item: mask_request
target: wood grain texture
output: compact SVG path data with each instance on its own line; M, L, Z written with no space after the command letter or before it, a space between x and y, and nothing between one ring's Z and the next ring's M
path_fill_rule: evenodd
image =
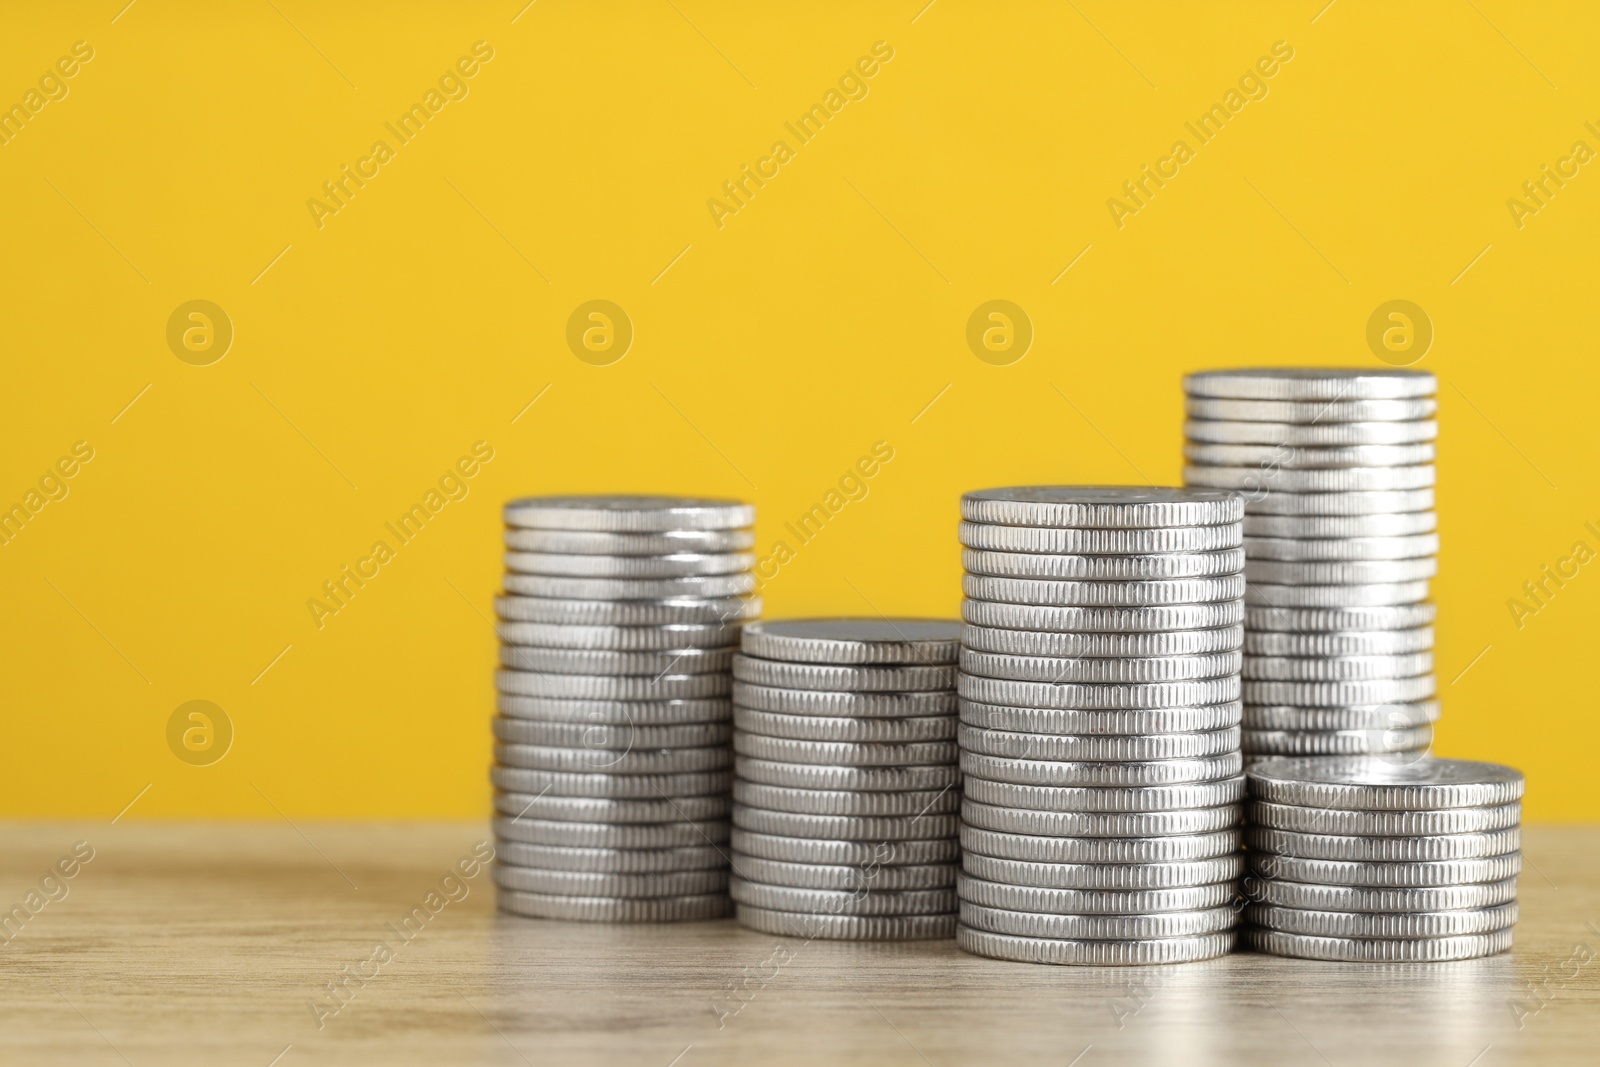
M705 1064L1041 1064L1381 1064L1493 1067L1507 1063L1590 1064L1600 1058L1600 827L1529 827L1516 948L1504 956L1455 964L1384 966L1311 963L1243 953L1209 963L1161 968L1077 969L1009 964L966 956L950 942L893 944L804 943L745 931L730 921L669 926L607 926L530 921L495 913L488 875L480 872L407 943L393 929L488 832L475 825L182 824L6 825L0 857L0 906L22 903L56 861L87 840L95 855L29 919L0 948L0 1061L63 1064L589 1064L694 1067ZM396 953L320 1026L312 1004L347 967L359 972L381 941ZM1572 958L1575 945L1588 945L1588 962Z

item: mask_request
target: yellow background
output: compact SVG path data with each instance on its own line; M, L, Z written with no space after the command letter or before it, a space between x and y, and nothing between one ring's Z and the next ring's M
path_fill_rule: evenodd
M745 496L757 502L762 553L880 439L896 457L765 589L768 614L957 611L957 494L972 487L1033 482L1177 482L1180 473L1180 373L1205 366L1274 363L1379 365L1363 339L1371 310L1397 297L1426 308L1437 336L1421 366L1441 376L1440 754L1503 760L1527 771L1531 819L1596 818L1595 609L1600 577L1585 570L1518 631L1506 603L1600 519L1594 439L1599 164L1590 164L1519 231L1505 202L1600 123L1600 16L1506 4L1175 4L903 2L760 5L706 2L426 4L107 3L10 7L0 37L0 102L16 101L78 39L96 55L0 154L4 216L0 500L9 506L79 439L97 455L0 555L6 815L110 817L147 787L127 817L471 817L487 812L493 597L500 569L498 504L514 494L632 490ZM479 439L496 458L321 631L305 604ZM895 50L869 87L719 231L705 203L881 39ZM1295 58L1120 231L1105 204L1281 39ZM481 39L495 58L321 230L305 204ZM165 746L167 716L191 698L222 705L237 730L229 755L211 767L184 766ZM968 314L988 299L1014 300L1032 317L1033 350L1011 367L983 364L964 343ZM168 315L191 298L219 303L237 334L227 357L206 368L181 363L165 344ZM598 297L626 308L637 335L613 366L581 363L563 339L571 310Z

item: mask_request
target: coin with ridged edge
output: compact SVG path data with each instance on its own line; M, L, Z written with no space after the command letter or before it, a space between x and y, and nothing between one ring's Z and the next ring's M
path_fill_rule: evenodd
M1246 730L1242 733L1241 748L1255 755L1289 756L1374 755L1389 753L1420 753L1428 748L1434 738L1431 725L1403 728L1382 725L1370 729L1325 731L1283 730Z
M682 648L719 648L738 645L740 626L723 624L674 624L651 626L592 626L502 621L495 625L500 641L511 645L582 650L649 651Z
M1430 397L1393 399L1298 400L1216 398L1191 395L1185 399L1185 413L1191 419L1210 419L1238 421L1328 424L1359 422L1393 422L1434 418L1437 411L1437 401Z
M1245 832L1245 842L1251 850L1314 859L1393 862L1483 858L1505 855L1520 849L1520 828L1514 827L1488 832L1397 837L1362 835L1341 835L1328 832L1300 832L1251 825Z
M1246 492L1329 493L1415 490L1433 486L1436 482L1436 469L1432 463L1406 467L1359 467L1304 469L1256 466L1233 467L1215 466L1185 466L1183 474L1186 484Z
M1228 804L1207 808L1145 813L1106 813L1050 812L992 806L965 799L961 809L963 822L969 826L1005 833L1049 837L1140 838L1209 833L1238 827L1241 820L1240 805Z
M1252 872L1259 876L1298 882L1369 887L1429 887L1502 881L1518 874L1521 868L1521 853L1471 859L1393 862L1320 860L1285 855L1253 852L1247 854Z
M1117 581L1211 577L1235 574L1244 569L1245 555L1243 548L1231 548L1204 553L1181 553L1146 555L1085 555L1028 553L967 549L962 552L962 565L971 573L1004 577L1061 580Z
M853 867L946 864L954 865L959 861L960 847L956 838L913 840L837 840L769 835L735 827L731 836L731 848L744 855L797 864L811 864ZM741 867L741 874L755 878L753 872Z
M856 718L840 716L808 716L767 712L737 706L733 713L733 724L741 730L759 735L811 741L880 743L919 742L953 740L956 735L957 720L954 715L946 715L900 718Z
M1520 826L1522 806L1517 802L1497 806L1448 809L1429 811L1363 811L1291 805L1250 799L1245 808L1248 821L1254 825L1304 833L1390 837L1415 837L1454 834L1488 833Z
M1385 678L1356 681L1304 682L1251 680L1242 682L1241 697L1246 704L1286 705L1317 707L1419 702L1432 697L1436 691L1436 682L1431 674L1406 678Z
M922 717L951 714L957 709L956 695L947 689L918 692L859 692L795 689L754 685L736 680L732 684L732 698L739 706L772 713L820 716L827 715L867 718Z
M732 764L733 756L726 745L713 745L694 748L657 749L612 749L497 743L492 750L495 761L503 767L545 771L631 775L678 774L693 772L719 770Z
M648 651L575 650L503 645L499 650L499 661L502 667L526 671L569 675L630 676L692 675L727 671L734 655L732 648L708 649L700 648Z
M521 596L497 596L494 601L495 614L503 620L561 625L573 624L591 626L633 626L687 624L726 624L757 617L762 607L759 597L719 597L708 599L678 597L667 600L617 601Z
M517 718L497 717L492 723L494 737L499 742L557 747L608 750L678 749L727 744L732 735L732 724L727 722L708 722L673 725L646 725L575 722L552 722Z
M700 921L724 918L733 910L729 899L724 893L655 899L582 897L521 892L497 888L496 899L499 910L527 917L557 920L626 923Z
M953 762L958 754L954 740L904 743L874 742L828 742L769 737L740 731L734 737L733 748L736 753L756 759L795 763L872 767L911 766Z
M596 531L559 530L525 528L507 528L504 532L504 544L509 549L517 551L622 556L648 556L687 553L725 553L747 551L755 546L754 531L747 529L708 530L672 530L653 533L612 533Z
M961 847L965 852L991 857L1045 863L1135 864L1180 862L1213 858L1237 852L1240 844L1240 831L1232 829L1201 834L1130 838L1036 836L993 831L963 825L960 836Z
M1416 728L1436 722L1440 716L1440 704L1435 700L1423 702L1350 706L1329 708L1304 708L1285 705L1247 705L1243 712L1243 724L1247 730L1274 731L1363 731Z
M839 915L777 911L737 903L735 913L740 924L754 931L776 935L811 939L856 941L939 940L954 937L956 925L955 914L869 916L863 915Z
M1037 606L1078 607L1134 607L1205 603L1237 599L1245 594L1245 577L1241 574L1206 578L1164 579L1133 581L1079 581L998 577L968 574L963 577L963 594L971 599Z
M502 584L506 593L524 597L585 600L628 601L647 599L709 599L741 596L754 592L757 577L752 573L741 573L695 577L644 579L609 578L581 578L509 573L503 575Z
M504 505L501 516L507 526L543 529L608 532L659 532L677 530L719 530L754 526L755 512L754 506L733 500L639 495L615 495L611 496L551 496L514 499Z
M1183 448L1184 459L1193 466L1247 467L1299 469L1366 468L1431 464L1437 460L1437 448L1433 442L1405 444L1369 444L1327 447L1298 448L1280 445L1189 442Z
M514 695L592 700L637 700L697 698L724 695L730 691L731 681L726 673L647 675L611 675L555 674L501 668L494 676L498 692Z
M726 868L728 861L726 853L714 844L679 848L649 848L637 849L591 848L539 845L511 841L497 843L497 857L502 863L513 866L596 873L658 873Z
M1212 757L1240 750L1240 732L1237 727L1211 731L1129 736L1025 733L984 729L962 724L959 736L960 748L972 753L1035 761L1147 761Z
M931 665L869 665L857 666L798 663L761 659L740 653L733 658L733 678L752 685L775 688L819 690L842 690L856 692L893 692L947 690L954 684L956 669L954 663Z
M1118 529L1217 525L1238 521L1243 515L1243 502L1231 494L1179 488L1119 486L1022 486L971 491L961 499L961 516L965 521L1000 525Z
M1438 887L1380 888L1309 884L1247 876L1243 884L1243 896L1252 901L1299 909L1387 914L1473 909L1496 906L1516 899L1516 878L1496 882Z
M1081 787L1022 785L968 777L961 785L965 796L984 804L1051 812L1158 812L1232 804L1241 800L1244 794L1243 775L1228 780L1176 785L1137 787Z
M891 865L870 862L864 865L832 865L774 860L735 853L731 858L732 868L750 884L844 891L917 891L954 887L956 868L952 863L910 865Z
M961 670L973 676L1045 683L1096 683L1137 684L1214 678L1239 672L1243 655L1236 651L1203 654L1153 657L1109 657L1091 658L1013 655L979 651L963 648L960 659Z
M996 525L963 521L958 527L958 539L963 546L980 550L1099 556L1191 552L1208 552L1239 547L1242 543L1242 531L1232 523L1208 526L1166 527L1143 529L1099 529Z
M511 792L536 794L545 791L556 797L619 799L645 799L690 797L726 793L732 781L732 773L723 770L672 774L624 774L580 771L564 772L505 767L492 767L489 775L495 788Z
M1248 658L1243 666L1243 677L1248 680L1345 681L1413 677L1431 672L1434 666L1432 651L1398 654L1347 656L1331 655L1316 657L1259 655Z
M1100 966L1136 966L1201 961L1225 955L1233 949L1237 935L1232 931L1189 937L1136 940L1078 940L1029 938L977 930L965 925L957 925L956 945L969 953L1008 961L1046 964Z
M1250 421L1196 418L1183 423L1183 433L1187 441L1229 444L1258 444L1287 447L1344 447L1370 445L1400 445L1435 441L1438 436L1438 423L1431 418L1400 421L1367 421L1300 423L1281 421Z
M1244 944L1259 951L1296 958L1351 962L1435 962L1471 959L1495 954L1508 950L1512 944L1512 930L1508 929L1486 934L1422 939L1362 939L1319 937L1248 927L1242 933Z
M1281 759L1258 764L1248 774L1251 793L1256 799L1288 804L1360 810L1432 810L1445 808L1497 806L1522 799L1524 776L1516 769L1492 763L1452 759L1396 763L1383 760L1357 757L1337 760Z
M1438 608L1431 600L1408 604L1295 608L1287 606L1251 605L1245 613L1246 630L1289 631L1297 633L1319 633L1364 630L1401 630L1433 625Z
M726 886L729 875L724 869L637 874L565 871L509 866L500 861L491 866L491 877L500 888L527 892L565 895L634 898L652 898L697 895L719 892Z
M1418 939L1474 935L1509 929L1517 921L1519 910L1515 901L1490 908L1396 914L1314 911L1255 904L1247 905L1243 917L1254 925L1282 932L1324 937L1371 939Z
M835 915L925 915L955 912L958 904L954 888L894 891L869 889L847 891L766 885L749 881L734 875L729 880L729 894L736 903L770 910Z
M1092 658L1128 657L1143 658L1198 655L1239 650L1245 643L1243 626L1229 626L1210 629L1172 631L1153 633L1056 633L965 625L962 636L964 650L1033 657Z
M733 702L725 696L687 699L619 701L523 696L501 693L496 697L496 707L501 715L521 720L590 726L636 726L641 728L693 724L726 724L732 721Z
M1236 883L1228 881L1199 886L1135 890L1094 890L1035 887L988 881L961 874L957 881L957 892L961 900L981 906L1006 910L1054 914L1112 915L1133 915L1204 910L1230 904L1236 899Z
M643 850L688 848L725 842L729 839L731 829L726 819L689 822L642 824L602 824L543 819L499 817L493 820L491 828L498 842L578 848Z
M512 791L495 793L493 801L496 812L517 819L527 818L578 822L588 824L660 824L720 819L726 819L732 808L732 801L726 793L691 797L659 798L650 800L555 796Z
M1403 583L1435 577L1438 572L1437 559L1432 555L1416 558L1384 560L1283 561L1252 559L1245 569L1248 581L1291 585L1331 585Z
M1056 786L1140 787L1223 780L1238 775L1243 766L1238 752L1203 758L1132 761L1079 761L1014 759L964 751L960 755L961 773L994 782Z
M1138 607L1082 607L1015 604L969 599L962 603L962 618L966 623L1000 629L1041 631L1053 633L1160 633L1176 630L1195 630L1237 625L1245 619L1245 607L1240 600L1231 600L1205 604L1157 605Z
M949 663L954 660L960 635L960 623L954 620L911 618L813 618L793 620L763 620L744 627L742 652L753 657L792 662L840 665L884 665Z
M1435 638L1434 627L1424 626L1410 629L1358 631L1314 632L1254 631L1244 637L1243 648L1247 655L1306 657L1323 657L1409 654L1432 650Z
M960 828L957 815L947 813L888 816L822 815L762 809L741 803L734 808L732 820L735 827L756 834L811 840L828 839L835 844L862 842L875 844L887 841L891 843L933 841L939 839L953 840Z
M720 553L712 554L686 553L646 556L617 556L511 551L503 554L504 567L510 572L553 576L605 578L678 578L730 574L748 570L756 563L753 553Z
M1231 702L1241 697L1241 683L1237 676L1173 682L1110 684L1047 683L985 678L962 673L957 683L958 696L968 700L1005 706L1037 707L1070 710L1125 710L1187 707ZM1265 701L1276 703L1293 701Z
M959 721L976 729L1048 735L1084 736L1142 736L1222 729L1239 725L1244 714L1241 703L1235 702L1177 708L1114 710L1049 709L992 704L962 700Z
M1276 489L1264 484L1261 488L1251 491L1249 506L1253 515L1320 516L1347 516L1430 511L1435 507L1435 493L1432 487L1392 490L1357 490L1330 492L1293 492Z
M1351 401L1432 397L1437 391L1437 379L1433 374L1417 370L1326 367L1274 367L1201 371L1186 375L1181 383L1188 396L1285 401Z
M732 795L735 803L780 812L836 816L919 816L948 813L958 810L961 796L959 791L948 786L930 790L870 792L847 789L795 788L736 779L733 784Z
M1341 540L1399 538L1429 534L1437 529L1437 516L1432 510L1410 512L1339 516L1294 516L1261 514L1247 515L1242 524L1246 541L1265 539L1296 539L1307 542L1336 542Z
M983 880L1051 888L1137 890L1205 885L1240 878L1244 869L1244 857L1236 854L1201 860L1160 863L1049 863L997 858L969 853L963 853L963 871L969 876Z
M1244 545L1251 561L1389 561L1421 558L1436 555L1440 546L1438 533L1425 533L1411 536L1334 538L1322 540L1299 538L1247 537Z
M870 792L935 790L959 785L960 773L953 763L911 766L868 767L794 763L735 756L735 773L739 778L752 783L812 790L850 790Z
M1023 937L1093 941L1123 941L1196 936L1234 929L1239 914L1229 905L1209 909L1136 915L1099 915L1051 914L990 908L962 901L959 912L962 923L972 929Z
M1333 585L1294 585L1254 582L1247 589L1245 599L1247 607L1265 606L1275 608L1337 608L1400 605L1416 603L1426 599L1429 594L1429 583L1426 579L1406 582Z

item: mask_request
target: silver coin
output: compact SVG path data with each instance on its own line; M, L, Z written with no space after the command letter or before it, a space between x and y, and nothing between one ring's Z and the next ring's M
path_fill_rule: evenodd
M732 500L617 495L612 496L552 496L514 499L505 504L502 514L506 526L558 530L613 532L657 532L681 530L720 530L754 526L755 510L753 506Z
M911 766L847 766L795 763L736 756L734 765L737 776L747 782L792 788L819 790L855 790L868 792L936 790L960 784L960 773L954 763Z
M1436 722L1440 716L1440 704L1435 700L1414 703L1348 706L1331 708L1303 708L1284 705L1248 705L1243 710L1243 724L1246 730L1327 732L1332 731L1358 731L1363 732L1412 729Z
M594 531L507 528L504 532L504 544L508 549L530 552L631 556L669 555L683 553L723 553L747 551L755 546L754 531L747 529L708 530L672 530L653 533L613 533Z
M956 738L957 719L952 715L899 718L856 718L840 716L807 716L767 712L740 707L733 712L733 723L739 729L755 735L821 742L854 742L881 743L947 741Z
M1292 585L1268 583L1252 580L1244 600L1249 607L1291 608L1338 608L1403 605L1417 603L1427 599L1429 592L1428 580L1387 583L1332 585Z
M961 790L948 786L922 790L870 792L853 789L803 788L771 785L745 780L735 780L731 794L735 804L774 811L825 816L920 817L950 813L959 809Z
M653 799L704 796L727 793L733 777L728 771L655 774L619 774L575 771L561 772L496 766L490 769L490 779L496 789L514 793L537 794L543 791L554 797L621 799Z
M1317 633L1374 630L1403 630L1433 625L1438 607L1432 601L1409 604L1298 608L1265 606L1251 606L1245 614L1246 630L1287 631L1298 633Z
M593 824L666 824L726 819L732 809L732 799L726 794L641 800L591 797L574 797L502 790L493 797L494 811L515 821L532 819Z
M1246 655L1257 656L1331 657L1411 654L1432 650L1436 634L1431 626L1398 630L1315 632L1253 631L1244 638L1243 644Z
M1239 914L1228 905L1203 910L1116 916L1041 913L989 908L963 901L959 913L963 924L972 929L1021 937L1116 942L1194 936L1234 929Z
M813 864L859 868L865 865L882 866L949 864L952 869L959 860L960 846L955 838L899 840L833 840L810 837L793 837L758 833L735 827L731 836L732 849L745 855L797 864ZM756 878L749 870L740 868L745 877Z
M498 860L491 868L491 875L496 885L505 889L533 893L630 898L652 898L708 894L723 890L729 878L727 870L695 870L637 874L557 870L510 866Z
M731 690L731 678L725 673L612 676L549 673L508 669L500 669L495 674L497 691L510 695L608 701L692 699L725 695Z
M1362 490L1323 492L1290 492L1263 485L1264 491L1252 492L1248 506L1252 515L1323 516L1351 516L1387 513L1431 511L1435 506L1435 492L1431 487L1399 490Z
M503 621L496 623L496 631L501 641L507 644L548 648L583 650L648 651L685 648L718 648L738 645L740 633L739 625L719 624L684 624L653 626L592 626Z
M1245 555L1242 547L1202 553L1178 553L1154 555L1068 555L964 549L961 564L971 573L1004 577L1067 580L1115 581L1212 577L1239 573L1244 567Z
M1241 745L1243 750L1256 755L1310 756L1339 755L1373 755L1424 752L1432 742L1433 732L1431 724L1417 727L1397 728L1387 726L1361 730L1316 731L1292 730L1281 731L1263 730L1246 730L1242 732Z
M1076 658L1129 657L1139 658L1196 655L1239 650L1245 642L1243 626L1227 626L1210 629L1144 633L1057 633L964 625L961 643L966 649L1011 655Z
M1431 651L1398 654L1346 656L1341 655L1299 656L1254 655L1247 658L1243 666L1243 677L1248 680L1338 681L1357 681L1388 678L1410 678L1433 671L1434 659Z
M1208 808L1146 813L1109 813L1045 812L993 806L964 798L962 805L962 821L969 826L1005 833L1047 837L1140 838L1207 833L1239 827L1242 809L1235 803Z
M1397 837L1334 834L1330 832L1301 832L1251 825L1245 831L1245 841L1251 850L1312 859L1389 862L1473 859L1506 855L1520 848L1520 829L1515 827L1489 832Z
M1426 887L1503 881L1518 874L1521 868L1521 853L1492 857L1451 860L1394 862L1320 860L1292 856L1251 852L1247 854L1252 872L1259 877L1309 883L1371 887Z
M1237 673L1241 669L1242 654L1236 651L1203 654L1153 657L1112 657L1092 658L1010 655L962 648L960 660L960 670L975 676L1052 684L1065 683L1107 683L1130 684L1214 678Z
M608 749L584 747L565 747L498 742L493 749L493 757L502 767L552 771L627 775L650 774L676 774L723 769L732 764L733 755L727 745L714 745L695 748L651 749Z
M1307 401L1353 401L1432 397L1437 391L1437 379L1433 374L1415 370L1323 367L1230 369L1198 372L1183 377L1183 390L1189 396L1244 400Z
M859 718L897 718L926 717L953 714L958 706L954 691L934 690L918 692L856 692L796 689L756 685L736 680L732 684L732 697L737 706L771 713L810 716L835 716Z
M685 624L729 624L759 616L761 608L760 598L723 597L710 599L676 598L670 600L616 601L509 596L497 596L493 602L498 618L511 621L564 625L609 626L635 626Z
M1222 956L1232 951L1237 935L1232 931L1197 936L1124 941L1030 938L977 930L963 924L956 928L956 943L962 950L976 955L1016 962L1063 965L1106 966L1137 966L1201 961Z
M1190 442L1185 444L1182 456L1191 465L1267 469L1316 469L1406 466L1435 463L1438 449L1433 442L1397 445L1369 444L1338 447L1297 448L1283 445Z
M1411 512L1341 516L1249 514L1243 521L1243 531L1246 538L1322 540L1406 537L1423 535L1437 530L1437 514L1429 509Z
M496 707L502 716L563 724L581 724L585 726L635 726L640 728L684 724L725 724L731 721L733 703L726 697L720 697L658 701L641 700L629 701L587 700L521 696L501 693L496 696Z
M1132 890L1197 886L1238 879L1244 872L1244 856L1236 853L1203 860L1157 863L1046 863L991 857L963 851L963 873L978 879L1049 888Z
M497 847L497 859L510 866L599 873L658 873L727 868L728 855L716 845L702 845L677 848L615 849L542 845L514 842L500 842Z
M1183 433L1187 441L1234 444L1260 444L1289 447L1341 447L1367 445L1398 445L1435 441L1438 435L1438 423L1431 419L1400 421L1332 422L1298 423L1279 421L1254 421L1191 419L1183 424Z
M992 781L976 778L966 778L961 787L966 797L983 804L1048 812L1108 813L1150 813L1217 806L1238 803L1244 795L1243 775L1228 780L1198 783L1141 787L1075 787L1028 785Z
M1292 908L1377 914L1413 913L1493 907L1514 900L1516 896L1516 878L1498 882L1435 887L1383 888L1308 884L1261 878L1251 875L1244 880L1244 894L1249 900Z
M998 705L962 700L959 721L976 729L1047 735L1158 735L1222 729L1239 725L1243 714L1242 705L1236 702L1175 708L1132 710L1068 710Z
M1436 557L1426 556L1409 559L1381 560L1340 560L1306 561L1252 560L1245 566L1248 581L1295 585L1335 585L1377 583L1400 583L1435 577L1439 571Z
M964 852L985 856L1042 863L1138 864L1179 862L1214 858L1237 852L1241 842L1240 830L1232 829L1203 834L1132 838L1120 838L1024 835L963 825L959 842Z
M957 881L957 893L962 901L989 908L1046 914L1071 915L1136 915L1206 910L1231 904L1237 896L1237 885L1233 880L1199 886L1134 890L1092 890L1037 887L987 881L960 874Z
M1102 582L1009 578L969 574L963 577L963 594L969 598L1027 605L1063 607L1134 607L1205 603L1237 599L1245 594L1245 580L1242 574L1205 578Z
M763 620L744 627L742 652L753 657L794 662L845 665L941 664L954 661L960 638L960 623L955 620L908 618L815 618L791 620Z
M1006 782L1025 785L1136 787L1217 781L1237 776L1243 767L1238 751L1204 758L1139 761L1075 761L1014 759L964 751L960 755L960 768L963 774L976 776L992 782Z
M1291 805L1252 800L1246 804L1246 818L1255 825L1296 832L1385 837L1405 837L1485 833L1519 827L1521 818L1521 804L1516 802L1497 806L1447 809L1428 811L1365 811Z
M1033 682L985 678L962 674L957 683L957 693L965 700L1008 706L1085 710L1121 710L1159 708L1177 708L1230 702L1240 697L1241 683L1237 676L1201 680L1132 684L1089 684Z
M1010 604L978 600L964 600L962 607L962 620L971 625L1016 630L1034 630L1058 633L1157 633L1174 630L1209 629L1240 624L1245 614L1243 604L1236 600L1208 604L1170 605L1124 608L1070 607Z
M827 890L759 884L734 876L729 879L729 895L739 904L770 910L796 912L826 916L849 915L929 915L955 912L958 904L954 888L897 891L861 890Z
M1240 467L1203 466L1185 466L1183 473L1186 484L1254 493L1263 492L1308 494L1416 490L1431 487L1436 483L1436 469L1432 463L1406 467L1361 467L1302 469L1254 466Z
M1064 527L1010 526L962 521L958 529L959 542L967 548L997 551L1092 555L1153 554L1187 552L1208 552L1238 547L1242 544L1242 532L1232 523L1206 526L1162 527L1143 529L1097 529Z
M779 911L739 904L734 908L740 924L754 931L776 935L811 939L857 941L927 940L947 939L954 936L957 918L952 914L868 916L864 915L836 915Z
M914 891L954 887L956 864L888 865L870 862L863 866L821 864L775 860L735 853L731 867L747 882L764 885L842 891Z
M497 842L593 849L623 849L632 850L675 849L724 843L730 838L730 825L726 819L709 820L704 822L680 822L649 824L602 824L545 819L496 817L491 826Z
M1278 759L1256 766L1249 774L1251 793L1257 799L1286 804L1360 810L1434 810L1448 808L1495 806L1521 800L1525 781L1521 772L1498 764L1452 759L1433 759L1417 762L1395 762L1377 758L1354 757L1334 760Z
M962 724L958 736L962 751L1027 760L1069 760L1137 761L1208 757L1239 751L1241 731L1236 727L1201 732L1195 731L1125 736L1099 734L1081 735L993 730Z
M602 750L694 749L703 746L725 746L732 737L732 724L725 722L703 722L678 725L646 725L575 722L551 722L514 718L499 717L491 721L495 740L507 743Z
M1319 539L1297 538L1250 537L1245 538L1245 550L1252 561L1382 561L1420 558L1436 555L1440 545L1438 533L1424 533L1407 536L1349 537Z
M740 653L733 660L733 678L752 685L777 688L871 692L931 691L951 688L955 681L956 669L953 663L929 665L880 665L856 666L797 663L759 659Z
M1325 937L1394 940L1427 939L1482 934L1509 929L1518 919L1518 904L1513 902L1489 908L1397 914L1314 911L1256 904L1247 905L1243 918L1257 926L1286 933Z
M1288 400L1228 399L1188 396L1185 405L1186 415L1191 419L1212 419L1234 421L1279 422L1319 425L1324 423L1391 422L1433 418L1437 412L1437 400L1426 397L1398 399Z
M828 742L769 737L740 731L734 737L733 748L738 754L756 759L795 763L869 767L913 766L955 762L958 748L953 740L903 743L881 742Z
M550 674L624 676L692 675L727 671L735 654L732 648L689 648L654 651L626 651L554 649L507 645L499 648L499 663L506 668Z
M756 563L753 553L725 553L711 554L685 553L651 556L615 556L511 551L504 554L503 563L507 570L515 573L565 577L637 579L679 578L730 574L749 570Z
M758 834L809 839L829 839L837 843L890 843L953 840L959 829L957 816L949 813L954 807L941 803L942 814L917 814L892 816L824 815L768 810L741 803L734 808L733 824L742 830Z
M1332 682L1247 681L1243 683L1242 699L1248 704L1285 704L1308 707L1317 707L1418 702L1432 697L1437 689L1432 674L1415 677Z
M1371 940L1318 937L1248 927L1242 934L1244 944L1259 951L1298 958L1350 962L1434 962L1471 959L1495 954L1511 949L1513 932L1509 929L1486 934L1442 938Z
M578 897L562 895L539 894L497 889L496 898L499 910L527 917L571 921L614 922L664 922L709 920L723 918L731 912L733 906L725 893L655 899Z
M1218 525L1238 521L1243 515L1242 501L1230 494L1178 488L1103 486L1025 486L981 490L963 494L960 513L965 521L1003 525L1118 529Z
M696 577L639 579L629 578L580 578L511 573L503 575L502 583L506 593L529 597L588 600L705 599L736 597L751 593L757 587L754 573L740 573Z

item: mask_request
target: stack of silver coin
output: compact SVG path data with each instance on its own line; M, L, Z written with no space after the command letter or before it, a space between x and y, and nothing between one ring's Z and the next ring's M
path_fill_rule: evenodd
M1516 877L1520 870L1520 805L1524 777L1512 768L1486 763L1425 758L1403 761L1387 757L1267 759L1249 769L1246 837L1251 874L1246 881L1246 944L1273 954L1323 960L1427 962L1473 958L1508 950L1517 916Z
M1235 942L1233 903L1243 867L1239 834L1242 796L1239 693L1244 585L1240 496L1225 492L1177 489L1025 487L967 493L962 502L965 578L960 679L963 868L958 945L971 952L1002 959L1059 964L1144 964L1201 960L1227 953Z
M1428 598L1439 550L1434 508L1436 379L1416 370L1320 369L1215 370L1186 376L1185 480L1188 485L1237 490L1245 495L1246 603L1243 750L1248 762L1267 755L1352 755L1427 751L1439 713L1433 671L1434 605Z
M726 841L729 835L731 740L730 668L742 622L760 611L752 592L753 507L724 500L616 496L523 498L506 504L504 595L495 600L501 645L492 783L495 788L497 859L493 873L501 909L533 917L614 922L720 918L728 914Z
M741 924L761 931L810 939L885 940L948 938L954 933L959 848L955 813L959 802L954 686L960 625L954 621L907 619L811 619L752 623L743 631L742 652L734 660L735 765L731 892Z

